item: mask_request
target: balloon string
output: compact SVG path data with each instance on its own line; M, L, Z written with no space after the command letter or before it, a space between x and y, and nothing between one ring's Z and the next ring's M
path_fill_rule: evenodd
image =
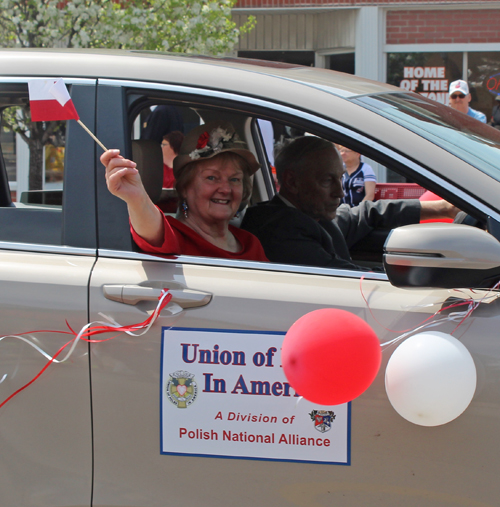
M472 313L476 309L488 298L493 296L488 295L500 287L500 280L491 288L486 293L481 299L475 300L464 317L457 325L450 334L453 334L456 330ZM492 298L497 299L499 295L495 293ZM472 292L476 292L472 290Z
M46 364L34 378L13 393L3 401L0 405L0 409L8 402L16 396L25 389L35 382L54 361L55 359L64 349L72 341L69 341L58 350L49 360Z
M159 298L159 302L154 311L146 320L138 324L126 326L122 326L111 318L104 315L102 316L111 322L111 324L99 321L84 325L79 333L75 333L67 321L66 323L70 331L62 331L44 330L32 331L18 335L7 335L0 338L0 342L7 338L11 338L18 339L34 348L38 352L48 360L42 369L28 382L0 403L0 408L37 380L46 370L53 363L62 363L68 360L71 356L80 340L90 343L99 343L107 341L117 337L121 333L125 333L137 337L147 333L162 311L172 299L172 294L168 293L168 289L163 289ZM75 337L66 343L52 356L51 356L37 345L23 336L36 333L42 333L45 332L67 334L71 334ZM110 338L98 339L88 339L92 336L114 331L118 333ZM71 346L65 357L60 360L56 359L71 343ZM136 334L132 331L138 331L142 329L141 333ZM6 374L1 380L5 380Z
M17 339L22 341L30 346L47 359L51 359L56 362L60 362L53 360L55 356L51 356L47 353L41 348L27 338L22 335L29 335L37 333L48 333L71 334L75 334L68 331L63 331L41 330L36 330L22 333L18 335L7 335L0 337L0 342L8 338Z
M360 291L363 299L372 317L381 327L387 331L395 333L403 333L395 339L382 343L384 347L401 340L407 336L415 332L428 327L433 327L449 321L456 321L460 319L457 325L450 334L454 333L482 302L491 297L498 298L499 294L490 295L492 292L500 287L500 282L497 282L480 300L475 300L469 296L468 300L461 301L441 308L420 323L416 327L398 331L387 328L378 320L371 309L367 299L364 294L362 285L365 275L360 278ZM444 311L465 305L469 306L467 310L462 312L453 312L443 318L432 321L439 314Z
M384 326L377 318L374 314L364 294L362 284L365 277L364 274L360 280L360 289L362 297L371 315L376 322L384 329L390 332L397 333L408 333L412 331L417 328L412 328L401 330L393 330ZM426 322L433 318L439 313L445 310L464 305L469 305L470 301L463 301L461 302L452 304L446 307L440 309L430 316L421 322L417 327L419 328Z

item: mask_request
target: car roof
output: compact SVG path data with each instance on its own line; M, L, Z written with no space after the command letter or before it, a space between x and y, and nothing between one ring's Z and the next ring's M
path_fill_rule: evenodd
M111 79L165 82L180 84L188 83L205 87L211 87L210 75L216 77L217 88L258 95L259 88L263 86L268 97L270 88L281 87L283 80L325 92L345 98L376 93L401 92L399 88L347 74L324 69L259 60L225 57L213 57L152 51L89 49L63 49L14 48L0 50L0 75L33 76L47 76L48 68L52 74L58 72L52 77L106 78Z

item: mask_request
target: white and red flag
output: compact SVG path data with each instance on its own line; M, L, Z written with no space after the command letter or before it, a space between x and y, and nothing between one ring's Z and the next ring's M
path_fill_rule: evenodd
M57 121L75 119L96 142L101 146L104 151L107 151L106 147L102 144L96 136L84 125L79 116L62 78L50 79L34 79L28 81L29 95L31 114L31 119L33 122L40 121Z
M74 119L79 121L79 116L77 112L66 87L63 80L59 79L35 79L28 81L31 116L31 121L54 121Z

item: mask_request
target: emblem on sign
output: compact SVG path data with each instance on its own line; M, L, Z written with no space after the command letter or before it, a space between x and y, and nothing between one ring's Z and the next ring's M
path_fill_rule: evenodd
M166 394L170 402L177 406L179 408L188 408L195 400L198 393L198 387L196 382L194 379L194 374L184 370L178 370L170 374L169 378L166 384Z
M325 433L331 429L331 425L336 416L333 411L314 410L309 414L314 424L314 428L320 432Z

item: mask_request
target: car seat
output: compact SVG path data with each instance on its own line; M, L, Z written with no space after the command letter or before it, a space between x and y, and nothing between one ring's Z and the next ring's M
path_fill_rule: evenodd
M163 177L163 157L161 147L156 141L150 140L132 140L132 159L136 164L144 186L146 191L153 203L157 203L160 199L162 191Z

